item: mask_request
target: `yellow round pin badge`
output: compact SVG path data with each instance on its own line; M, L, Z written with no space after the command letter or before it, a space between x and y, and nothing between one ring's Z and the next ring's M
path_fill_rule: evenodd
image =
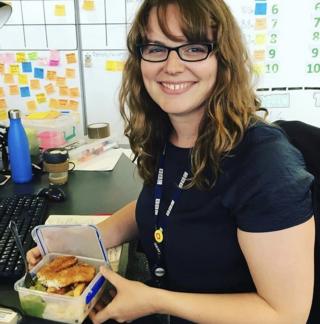
M156 231L155 229L154 236L155 240L157 243L161 243L163 240L163 234L162 229L157 229Z

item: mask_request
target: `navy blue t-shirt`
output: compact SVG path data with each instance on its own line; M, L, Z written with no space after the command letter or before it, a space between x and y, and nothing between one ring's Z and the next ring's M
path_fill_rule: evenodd
M283 131L267 124L257 123L249 128L240 144L221 161L221 171L212 190L205 191L194 188L184 190L168 218L165 233L166 242L164 252L167 275L167 286L170 290L186 292L223 293L252 292L256 290L245 259L237 239L237 228L249 232L264 232L280 230L300 224L308 220L313 214L310 188L314 177L306 171L301 153L289 143ZM144 185L137 202L136 217L139 230L139 237L152 270L156 258L153 242L153 234L155 225L154 206L154 186ZM184 171L190 168L190 150L176 147L169 143L166 150L162 199L160 206L160 213L164 213L168 207L175 189Z

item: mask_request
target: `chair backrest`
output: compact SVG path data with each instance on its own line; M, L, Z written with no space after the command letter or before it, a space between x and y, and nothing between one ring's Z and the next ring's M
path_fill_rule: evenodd
M279 120L274 123L281 127L287 135L289 141L303 154L308 172L313 174L315 178L312 189L313 205L316 227L315 265L315 281L313 302L311 312L307 324L320 324L320 128L298 121L289 121Z

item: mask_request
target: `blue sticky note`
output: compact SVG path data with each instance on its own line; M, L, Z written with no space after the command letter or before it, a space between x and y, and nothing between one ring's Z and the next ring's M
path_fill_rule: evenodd
M22 62L22 71L25 73L32 72L32 66L31 62Z
M42 68L34 68L34 77L39 79L43 79L44 77L44 69Z
M255 15L266 15L267 13L267 3L256 3L255 6Z
M20 93L21 97L30 97L30 90L28 86L24 86L26 87L20 87Z

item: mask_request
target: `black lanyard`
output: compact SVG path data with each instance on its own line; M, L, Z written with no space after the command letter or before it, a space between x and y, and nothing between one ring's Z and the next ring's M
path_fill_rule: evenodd
M155 198L154 212L155 218L155 228L153 238L153 243L156 251L157 257L157 261L153 270L153 274L158 281L165 276L164 255L163 251L165 240L165 233L167 225L167 217L169 217L175 204L181 195L183 186L188 176L188 172L184 171L179 182L178 186L173 193L171 201L165 213L161 214L159 211L160 204L162 196L164 169L165 162L166 146L165 146L161 156L160 157L158 174L154 192Z

